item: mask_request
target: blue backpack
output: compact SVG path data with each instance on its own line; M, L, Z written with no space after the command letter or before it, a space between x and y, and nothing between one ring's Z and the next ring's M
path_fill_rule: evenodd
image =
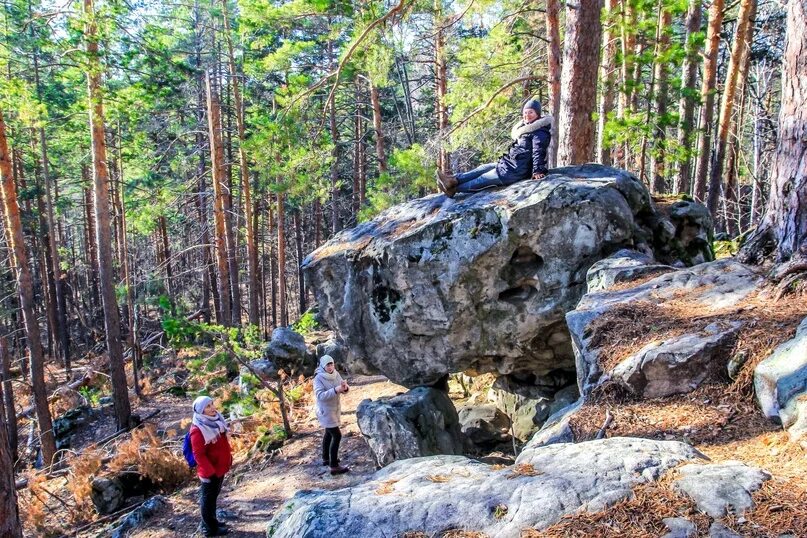
M184 439L183 448L183 454L190 468L193 468L197 466L193 452L190 437L190 430L186 434Z

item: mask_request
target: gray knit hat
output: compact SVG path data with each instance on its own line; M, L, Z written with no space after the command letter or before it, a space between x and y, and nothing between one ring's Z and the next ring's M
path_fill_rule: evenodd
M528 108L533 109L540 118L542 111L541 103L538 100L534 99L529 99L524 102L522 107L522 111Z

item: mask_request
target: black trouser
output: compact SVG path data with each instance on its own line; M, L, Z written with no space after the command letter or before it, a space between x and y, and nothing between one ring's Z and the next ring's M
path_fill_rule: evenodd
M339 427L334 427L332 428L327 428L326 427L322 445L322 460L330 465L332 467L339 466L338 453L342 435Z
M223 481L224 477L211 476L208 482L202 482L200 492L200 504L203 527L206 532L216 532L218 529L218 522L216 516L216 507L217 499L222 488Z

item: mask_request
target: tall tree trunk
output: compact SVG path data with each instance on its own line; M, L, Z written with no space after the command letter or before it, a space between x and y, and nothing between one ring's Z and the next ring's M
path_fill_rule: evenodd
M248 280L248 314L249 324L258 325L259 321L257 268L258 263L251 191L250 176L245 147L245 134L244 109L238 79L238 75L234 55L227 8L227 0L222 0L224 25L228 54L228 62L232 85L239 145L239 160L245 220L246 236Z
M172 263L170 249L170 244L168 239L167 226L167 221L165 216L158 216L158 239L161 244L162 258L162 263L165 267L164 268L166 276L166 285L169 297L173 300L176 300L173 278Z
M7 430L5 404L0 400L0 536L11 538L22 538L22 528L19 517L15 483L14 462L15 458L12 451ZM13 410L10 416L14 417Z
M447 69L445 35L445 23L443 13L443 0L434 0L434 24L435 28L434 41L434 60L435 82L436 89L435 94L435 106L439 143L438 170L447 173L451 173L450 154L445 148L446 142L444 135L449 125L446 99L447 93Z
M332 234L334 235L341 230L342 224L340 218L339 211L338 194L339 170L338 166L339 160L339 135L336 118L336 96L334 91L328 104L330 133L333 146L332 153L332 161L330 171L330 178L332 213ZM332 71L336 70L337 60L332 41L328 41L328 56L331 62ZM282 214L277 217L282 220Z
M605 145L605 128L608 120L607 116L612 110L614 105L616 80L615 63L617 48L617 38L618 26L617 11L619 7L619 0L606 0L606 13L605 17L608 24L603 33L603 51L604 55L601 66L602 93L598 113L597 145L596 160L605 165L611 165L611 148Z
M48 247L52 266L51 270L53 275L57 310L57 335L58 347L65 369L69 373L71 369L69 343L69 330L66 309L65 298L59 254L57 246L57 230L55 224L51 186L50 165L48 157L47 144L44 127L40 127L38 131L40 146L47 216L47 223L50 231ZM41 90L41 84L39 72L39 44L34 40L35 45L33 57L35 85L38 99L42 101ZM31 1L28 1L28 16L33 17ZM33 38L33 24L29 29ZM55 191L55 182L52 187Z
M301 316L307 309L306 300L306 290L302 266L303 256L303 238L301 222L301 212L298 208L293 213L293 221L295 234L296 252L297 258L296 263L297 267L298 287L299 311Z
M223 182L225 178L224 162L224 156L221 138L220 106L217 93L215 89L209 71L206 80L210 151L212 162L211 166L213 179L214 202L215 240L215 253L218 269L218 289L221 317L217 318L217 322L228 327L233 322L232 317L230 290L230 280L225 227L226 225L225 214L224 187Z
M5 410L6 427L8 435L8 443L12 462L17 460L18 440L18 433L15 408L15 401L10 371L10 356L8 344L5 337L0 337L0 381L2 381L2 400ZM11 468L13 471L13 464Z
M692 135L694 127L694 115L697 92L696 88L698 52L698 36L700 32L702 19L701 15L702 5L702 0L690 0L686 17L686 31L685 44L686 56L682 70L681 93L679 105L679 125L677 142L680 147L684 149L684 156L678 167L678 172L675 176L673 193L689 193L691 189L692 169L692 152L690 148L695 142Z
M352 211L353 221L357 222L360 209L360 190L362 167L362 147L364 143L363 138L363 126L360 85L360 80L358 77L355 82L356 107L354 117L354 137L353 168Z
M557 165L558 147L558 123L560 115L561 99L561 57L559 20L560 8L560 0L547 0L545 18L546 24L548 68L547 69L550 108L553 118L551 129L551 139L548 154L548 165L551 169Z
M236 66L228 13L227 0L221 0L223 11L223 16L225 40L227 47L227 57L231 83L237 132L239 143L239 163L242 201L244 206L247 254L248 323L258 325L257 267L257 253L252 215L253 211L249 169L246 155L244 115L243 104L238 79L238 72ZM230 271L232 280L233 312L233 320L236 325L241 325L241 300L238 274L237 249L234 227L230 225L228 238L232 238L228 246L230 254ZM229 219L237 219L234 213ZM231 152L231 142L228 147Z
M741 0L736 30L722 98L716 142L716 153L711 172L707 202L707 207L713 215L716 215L724 181L723 175L728 139L736 97L736 91L739 84L739 76L742 69L744 53L752 36L751 22L754 18L757 4L756 0Z
M376 155L378 160L379 174L387 173L388 165L385 147L385 137L382 128L382 116L380 102L380 95L379 88L369 81L370 91L370 99L373 112L373 123L375 134ZM362 196L360 196L360 203L363 202Z
M119 188L120 222L121 268L123 281L126 288L127 306L127 320L128 328L127 343L131 349L134 389L136 394L139 398L143 398L140 382L141 350L138 335L139 326L135 301L135 293L131 275L127 234L127 224L124 201L123 176L123 160L119 153L118 160L119 166L118 170Z
M2 194L6 225L6 234L12 261L16 271L18 290L30 357L30 374L41 441L43 459L48 466L52 463L56 449L44 377L44 357L38 324L34 308L35 300L33 290L33 284L23 234L16 189L13 178L7 142L5 125L2 110L0 110L0 176L2 176Z
M636 76L637 71L636 67L637 63L634 56L636 44L636 11L629 0L621 0L621 14L622 22L620 26L621 38L621 53L622 58L621 71L622 87L619 95L617 116L620 120L626 121L628 116L632 111L632 96L635 92ZM626 141L620 151L617 152L617 164L623 168L627 168L630 161L630 143Z
M37 193L36 200L40 243L42 247L40 253L41 267L40 272L42 277L43 293L45 300L45 308L48 331L48 354L52 355L55 349L59 347L60 342L58 336L58 316L57 297L50 246L52 233L47 221L47 213L43 196L42 167L37 155L37 141L38 135L36 129L31 128L31 147L34 158L34 182Z
M592 115L596 108L596 85L591 82L597 79L599 65L601 30L600 14L603 0L581 0L577 6L567 5L566 32L561 84L564 89L559 117L559 145L558 164L562 166L567 165L584 163L592 160L594 155L595 132Z
M103 96L101 88L101 73L94 8L94 0L84 0L86 49L89 63L87 72L90 122L92 145L94 200L96 223L96 236L99 260L99 273L104 314L107 350L109 355L110 370L116 419L118 429L124 429L130 425L131 413L120 332L120 320L113 279L112 243L109 204L109 174L107 162L103 104Z
M807 71L807 34L804 30L807 25L807 3L803 0L790 0L787 5L787 20L786 41L783 60L782 94L776 152L771 177L772 183L766 213L760 225L744 246L739 256L742 261L757 261L769 254L773 254L777 262L805 263L807 258L807 165L807 79L804 75Z
M713 122L714 108L714 96L716 85L717 68L720 34L723 18L724 0L714 0L710 8L703 68L703 77L701 89L701 107L699 121L701 131L698 144L697 163L693 192L694 198L698 201L705 201L707 176L711 147L710 130Z
M672 25L672 13L660 3L659 26L659 37L657 41L656 59L654 70L654 91L656 118L654 129L653 150L651 157L652 189L654 193L663 193L667 191L666 180L665 160L666 154L666 144L668 88L668 73L666 61L658 61L659 57L669 49L670 41L667 29Z
M97 310L100 300L99 296L98 267L98 258L97 247L95 243L96 227L94 205L92 197L92 189L88 187L84 189L84 204L86 224L86 245L88 278L90 307L93 312L92 319L95 320ZM82 166L82 175L89 182L89 173L87 169Z
M749 38L742 54L740 71L737 92L739 101L737 109L736 118L732 123L731 131L729 137L729 143L727 159L725 199L727 209L726 216L727 231L733 238L740 234L740 230L743 225L744 217L742 209L744 205L740 202L739 181L740 166L739 162L742 143L745 133L745 117L747 109L747 93L746 89L751 61L751 51L753 24L753 19L748 29Z
M284 193L277 193L277 231L278 253L278 276L279 312L280 326L284 327L288 326L288 314L286 300L286 253Z

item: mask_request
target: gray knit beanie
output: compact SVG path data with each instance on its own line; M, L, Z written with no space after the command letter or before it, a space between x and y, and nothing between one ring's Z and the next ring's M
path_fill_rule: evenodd
M538 100L534 99L529 99L522 105L522 110L529 108L534 110L540 118L542 111L541 104Z

